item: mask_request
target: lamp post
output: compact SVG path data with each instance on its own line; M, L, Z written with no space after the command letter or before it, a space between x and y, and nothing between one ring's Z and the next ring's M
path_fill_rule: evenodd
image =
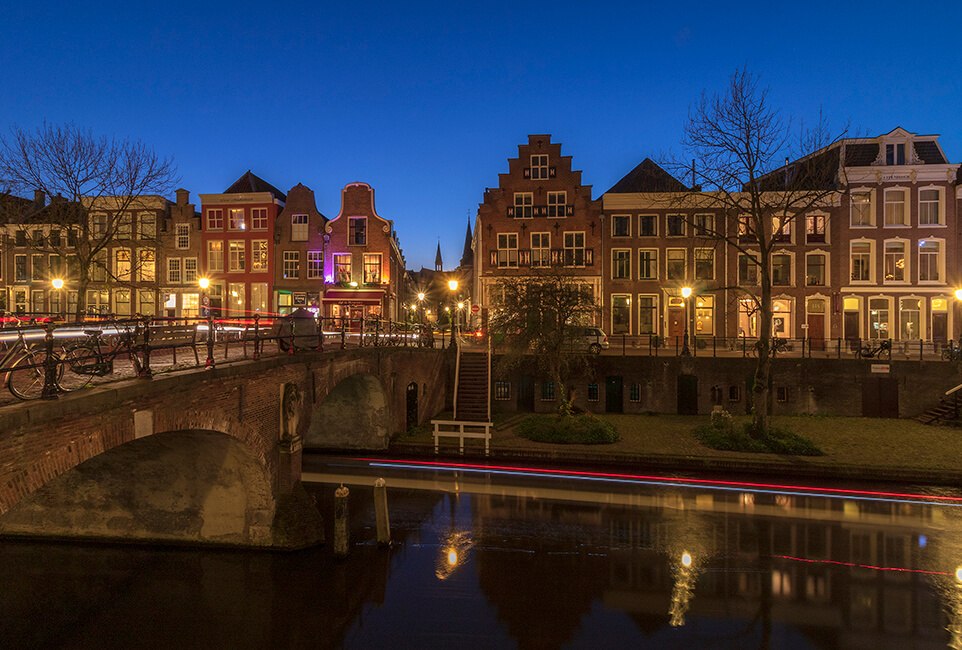
M954 294L957 301L958 302L962 303L962 289L957 289ZM960 326L959 345L958 347L962 347L962 326Z
M64 316L63 320L66 321L65 315L64 292L63 290L64 286L64 280L60 278L54 278L52 281L53 288L57 291L59 296L57 314L59 316Z
M418 322L419 324L418 341L419 348L423 345L424 332L423 331L423 317L424 313L423 308L423 303L425 296L425 292L420 292L417 294L418 300Z
M456 297L456 293L458 289L459 284L456 279L448 280L448 288ZM452 336L456 334L456 321L452 329ZM454 313L455 317L457 317L458 313Z
M681 289L681 293L684 299L685 325L683 339L683 345L681 353L682 356L691 356L691 351L689 345L689 308L690 302L689 298L692 292L691 288L686 286Z

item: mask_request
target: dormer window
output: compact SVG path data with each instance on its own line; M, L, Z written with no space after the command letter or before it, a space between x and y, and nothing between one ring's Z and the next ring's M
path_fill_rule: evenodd
M885 144L886 156L886 165L904 165L906 161L905 158L905 151L906 147L905 143L898 143L894 144Z

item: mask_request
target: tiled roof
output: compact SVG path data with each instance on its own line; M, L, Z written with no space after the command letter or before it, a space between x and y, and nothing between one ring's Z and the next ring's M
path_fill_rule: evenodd
M824 190L833 190L837 188L836 180L840 153L840 147L833 146L817 154L789 164L773 171L758 179L760 188L764 191L776 191L789 190L793 191Z
M851 143L846 145L845 150L845 165L850 167L871 166L877 157L879 152L879 143Z
M647 157L630 172L609 189L607 193L642 193L665 192L676 192L687 191L687 187Z
M249 170L222 193L227 194L233 194L267 192L274 194L275 197L286 202L286 195L269 183L258 177Z
M926 164L947 164L948 162L942 154L934 140L916 140L914 143L915 150L919 158Z

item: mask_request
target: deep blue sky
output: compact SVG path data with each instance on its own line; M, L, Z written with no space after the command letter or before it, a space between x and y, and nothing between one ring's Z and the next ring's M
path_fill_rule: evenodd
M728 76L742 64L758 74L783 112L810 121L821 107L836 127L874 136L900 126L917 133L938 133L951 163L962 160L962 49L958 46L962 11L957 3L835 2L778 3L658 2L300 3L126 2L19 3L5 8L0 26L0 129L72 121L99 134L137 138L176 160L183 185L199 205L197 194L221 192L248 169L285 191L300 181L315 190L319 210L330 218L338 214L341 187L360 180L374 186L378 213L395 222L409 268L432 267L439 238L447 269L458 264L469 214L472 221L485 187L494 186L528 133L551 133L598 197L640 161L678 146L687 109L703 90L722 90Z

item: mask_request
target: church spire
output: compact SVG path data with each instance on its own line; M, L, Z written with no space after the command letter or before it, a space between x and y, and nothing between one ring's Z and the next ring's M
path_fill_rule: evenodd
M440 244L438 241L436 256L435 265L435 271L439 271L439 272L443 270L442 258Z

